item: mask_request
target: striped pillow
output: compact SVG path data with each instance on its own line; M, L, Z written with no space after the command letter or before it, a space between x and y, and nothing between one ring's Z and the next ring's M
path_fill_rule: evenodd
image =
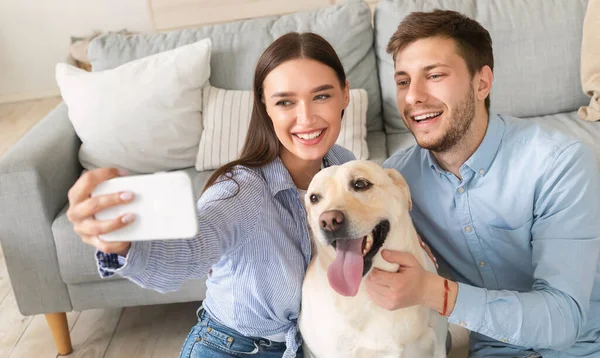
M199 145L199 150L196 160L196 169L200 171L213 170L237 158L243 147L251 115L253 98L253 91L229 90L221 89L207 85L203 90L203 113L202 117L203 129ZM357 159L368 159L368 149L366 139L367 132L366 127L366 116L368 105L368 95L364 89L351 89L349 104L345 111L339 136L336 143L352 151Z

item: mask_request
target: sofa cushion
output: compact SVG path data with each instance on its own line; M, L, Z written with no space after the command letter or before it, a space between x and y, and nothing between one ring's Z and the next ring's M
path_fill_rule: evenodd
M541 125L546 126L567 134L573 138L578 139L587 145L594 151L599 168L600 168L600 141L597 139L600 138L600 122L587 122L579 119L576 111L571 112L525 118L522 120L531 120Z
M202 88L207 85L210 74L210 62L211 46L209 38L195 43L136 60L110 70L90 73L64 63L56 64L56 79L69 110L69 118L82 143L79 153L80 162L87 169L102 167L118 167L134 173L148 173L186 168L194 165L202 131L201 108Z
M196 170L213 170L238 158L246 138L251 117L253 98L253 91L233 90L227 90L209 86L203 89L203 114L202 118L203 130L200 141L199 149L195 164ZM350 102L344 113L341 125L341 131L335 143L353 152L357 159L368 159L369 155L366 139L367 132L366 130L367 94L364 89L350 89Z
M56 246L59 266L61 275L65 283L70 284L77 284L81 283L105 280L100 277L98 273L94 254L96 248L83 243L79 236L73 231L73 227L66 217L67 204L59 213L52 223L52 230ZM195 196L195 201L200 197L206 181L212 173L212 171L198 172L193 167L185 170L192 180ZM118 276L112 276L109 280L123 279Z
M396 152L410 147L416 144L416 141L412 133L408 132L398 132L396 133L392 133L387 136L387 149L390 156Z
M263 50L274 40L284 34L296 31L302 32L307 31L315 32L329 41L337 52L347 73L351 88L364 88L369 95L368 124L368 131L382 130L381 101L373 43L373 30L371 24L371 11L366 3L357 1L348 1L347 4L286 15L252 19L223 24L178 30L162 33L129 35L109 34L95 38L89 45L89 55L93 71L99 71L115 67L127 62L210 37L212 41L211 70L210 84L224 89L251 90L255 64Z
M492 38L495 62L494 79L491 95L492 110L518 117L527 117L573 111L590 101L582 92L579 79L581 31L587 0L549 1L543 0L521 1L491 0L487 1L471 0L434 0L428 1L406 0L380 0L375 11L375 44L383 102L383 112L388 133L406 132L396 106L396 91L393 76L394 71L392 57L386 53L386 47L391 36L403 18L412 11L430 11L438 8L458 11L476 20L489 31Z
M369 160L379 164L382 164L384 160L388 158L388 153L386 143L387 143L386 134L384 131L372 131L367 133L367 141L369 153Z
M108 283L101 281L88 282L79 284L69 284L68 289L73 311L80 311L92 309L103 309L109 307L124 307L150 305L165 304L180 302L186 302L199 301L205 298L206 290L206 280L202 279L189 280L183 283L178 291L163 293L150 289L144 288L130 281L123 279L111 280L113 282ZM189 303L189 311L183 310L187 318L192 317L196 309L200 306L201 302ZM180 305L168 305L166 309L181 312L182 310ZM120 355L124 357L138 357L141 355ZM174 319L175 316L167 313L162 313L168 315L169 319ZM85 356L96 356L94 355L82 355Z

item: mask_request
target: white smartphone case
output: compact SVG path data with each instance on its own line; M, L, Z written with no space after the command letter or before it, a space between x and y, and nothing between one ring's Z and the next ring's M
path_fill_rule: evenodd
M113 178L98 185L91 196L127 191L133 192L135 196L132 202L103 210L95 215L96 220L110 220L127 213L135 213L135 220L125 227L107 234L100 235L100 238L106 241L131 241L181 239L191 238L197 235L198 227L198 222L194 192L190 178L185 172L160 172L160 173Z

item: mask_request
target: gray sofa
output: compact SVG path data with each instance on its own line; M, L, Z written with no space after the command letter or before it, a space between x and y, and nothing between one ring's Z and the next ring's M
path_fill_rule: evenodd
M328 39L338 52L347 71L351 87L367 89L369 96L368 123L368 141L370 159L379 163L397 150L415 144L412 135L404 128L396 107L392 60L385 52L387 41L402 18L411 11L439 8L457 10L476 19L490 31L494 43L495 77L491 97L493 110L535 121L579 137L593 148L600 164L600 122L585 122L577 118L576 110L590 101L581 90L579 71L581 31L587 0L537 0L521 1L435 0L424 2L413 0L381 0L377 6L372 24L371 12L364 2L348 0L347 4L299 13L155 34L127 36L111 34L94 39L90 46L89 53L94 72L109 69L129 61L210 37L213 43L210 84L225 89L250 89L254 63L262 51L274 38L291 31L314 31ZM163 294L143 289L121 278L102 279L98 276L94 258L94 249L82 243L66 218L67 192L83 170L78 160L79 141L69 120L64 102L31 130L0 162L0 237L10 277L19 308L23 315L43 314L117 306L129 306L202 300L205 290L203 281L188 281L178 292ZM187 168L198 194L210 173Z

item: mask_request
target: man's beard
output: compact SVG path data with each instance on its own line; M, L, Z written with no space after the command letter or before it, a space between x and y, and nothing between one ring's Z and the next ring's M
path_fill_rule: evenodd
M465 135L469 130L475 116L475 99L473 86L471 85L468 92L463 100L457 103L454 110L451 114L452 118L446 118L446 120L449 124L449 128L445 132L442 137L436 140L427 142L421 141L415 135L415 138L420 147L439 153L449 152L450 151L466 140Z

